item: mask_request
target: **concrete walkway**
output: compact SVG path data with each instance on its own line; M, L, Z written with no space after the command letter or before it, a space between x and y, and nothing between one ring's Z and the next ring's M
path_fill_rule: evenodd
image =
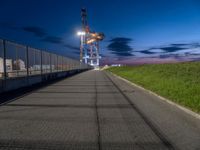
M55 83L48 86L32 92L14 101L0 107L0 149L4 149L8 150L12 149L17 150L77 150L108 150L112 149L121 150L163 150L171 149L196 150L200 149L200 121L179 109L142 90L132 86L102 71L88 71Z

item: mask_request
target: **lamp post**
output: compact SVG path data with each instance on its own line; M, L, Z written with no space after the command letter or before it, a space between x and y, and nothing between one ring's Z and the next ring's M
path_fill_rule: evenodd
M86 33L82 31L80 31L76 33L78 34L76 35L80 36L80 61L82 64L83 56L83 52L84 40Z

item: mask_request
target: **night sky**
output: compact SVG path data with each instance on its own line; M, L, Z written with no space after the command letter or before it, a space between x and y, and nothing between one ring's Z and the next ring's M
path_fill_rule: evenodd
M86 7L88 11L88 19L91 30L99 32L104 32L106 38L101 44L101 50L100 52L103 57L101 61L102 64L115 63L131 64L173 62L184 61L195 61L200 60L200 0L81 0L0 0L0 37L6 39L31 46L78 59L79 57L79 38L76 34L77 31L81 30L81 22L80 11L82 7Z

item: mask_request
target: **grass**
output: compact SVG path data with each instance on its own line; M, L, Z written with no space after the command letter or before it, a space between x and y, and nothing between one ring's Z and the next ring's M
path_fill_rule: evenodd
M189 108L194 111L199 113L200 111L200 62L186 62L188 63L166 64L147 65L131 67L126 66L122 67L112 67L107 69L107 70L124 78L154 92L175 102Z

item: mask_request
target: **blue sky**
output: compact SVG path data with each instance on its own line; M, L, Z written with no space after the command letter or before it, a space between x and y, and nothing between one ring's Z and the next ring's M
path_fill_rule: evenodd
M80 9L85 6L88 10L88 20L91 29L100 32L105 32L106 38L101 44L102 63L140 63L151 62L149 63L199 60L200 56L200 1L198 0L113 0L1 0L0 11L0 37L18 42L64 55L78 58L79 39L76 35L76 32L81 29Z

